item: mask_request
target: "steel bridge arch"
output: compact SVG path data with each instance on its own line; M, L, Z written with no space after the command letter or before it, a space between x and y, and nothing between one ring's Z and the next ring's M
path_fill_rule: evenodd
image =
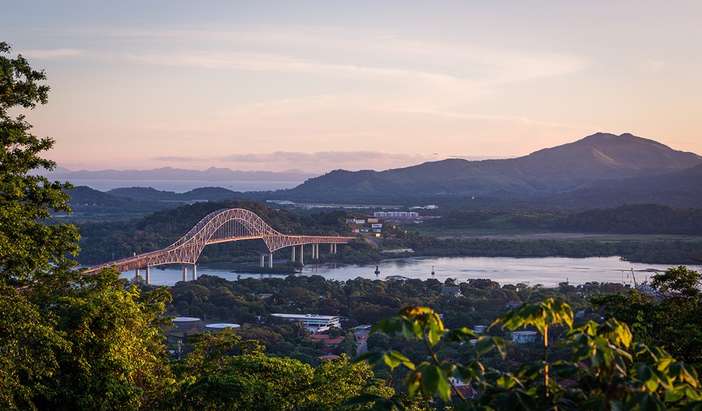
M83 272L90 273L96 272L107 267L113 267L121 271L144 268L153 266L171 264L195 264L206 245L229 242L260 239L265 243L267 249L271 253L283 248L307 244L343 244L349 242L355 237L291 235L283 234L274 229L255 213L249 210L241 208L232 208L214 211L204 217L184 235L171 245L162 249L133 256L109 262L92 267Z

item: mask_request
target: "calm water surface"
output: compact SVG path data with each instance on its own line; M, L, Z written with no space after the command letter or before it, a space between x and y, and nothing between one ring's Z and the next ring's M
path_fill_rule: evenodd
M559 282L569 281L573 285L592 281L605 282L631 283L632 268L638 282L642 282L654 274L653 270L664 271L669 265L634 263L624 261L617 257L573 258L550 257L544 258L474 257L457 257L435 258L427 257L384 260L379 265L380 275L374 275L376 265L306 265L301 275L320 275L330 279L342 281L359 277L384 280L389 276L399 275L409 278L427 279L432 277L443 282L447 277L462 281L479 278L496 281L502 284L526 283L532 285L557 286ZM227 279L273 277L273 275L238 272L224 268L208 268L204 266L198 266L198 275L213 275ZM181 280L181 270L175 267L163 269L157 268L152 269L152 283L159 285L172 285ZM124 273L123 277L132 277L134 273ZM697 270L702 270L701 266L691 266ZM436 275L431 275L432 267Z

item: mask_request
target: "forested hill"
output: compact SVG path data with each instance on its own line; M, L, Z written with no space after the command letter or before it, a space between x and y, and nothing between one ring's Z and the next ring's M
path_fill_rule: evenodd
M596 207L613 207L624 204L661 204L679 208L702 208L702 165L688 169L652 176L643 176L618 180L609 180L592 183L573 191L556 194L540 200L541 204L551 204L561 207L591 208Z
M561 220L558 224L564 229L579 232L648 234L679 234L702 235L702 209L678 209L657 205L635 205L633 206L625 206L612 209L594 209L569 215Z
M483 229L508 232L516 230L535 231L620 234L661 234L702 235L702 209L679 209L653 204L641 204L639 205L629 205L613 208L594 209L576 212L556 211L507 210L455 210L440 218L425 222L424 226L447 230L456 229Z
M416 166L377 172L367 170L354 172L339 170L309 180L296 188L279 192L281 197L295 200L336 201L362 201L397 200L424 197L444 198L465 196L532 199L576 190L590 186L598 186L596 182L672 173L688 169L702 164L702 157L692 153L678 151L652 140L625 134L620 135L597 133L572 143L538 151L523 157L499 160L470 161L459 159L451 159L421 164Z
M195 189L182 193L158 190L150 187L126 187L109 190L107 193L117 197L130 198L136 200L179 202L206 201L222 201L240 199L244 198L242 193L219 187L203 187Z

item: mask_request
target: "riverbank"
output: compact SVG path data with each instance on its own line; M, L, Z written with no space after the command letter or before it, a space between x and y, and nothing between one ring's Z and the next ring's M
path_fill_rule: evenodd
M359 277L363 278L385 280L400 277L415 279L435 279L442 282L449 278L464 282L469 279L490 279L502 284L541 284L548 287L558 286L560 282L568 282L572 284L581 284L589 282L606 282L632 284L635 276L638 282L643 282L654 273L665 271L671 265L657 264L631 263L616 257L567 258L563 257L529 258L497 257L414 257L386 259L374 264L307 264L299 275L319 275L329 280L345 281ZM211 275L234 281L241 278L264 278L275 274L235 272L230 268L212 268L202 264L198 269L199 275ZM152 282L156 285L174 285L181 280L181 271L176 267L152 268ZM125 273L124 278L131 278L134 273ZM699 265L689 266L696 270L702 270ZM374 274L377 265L380 274Z

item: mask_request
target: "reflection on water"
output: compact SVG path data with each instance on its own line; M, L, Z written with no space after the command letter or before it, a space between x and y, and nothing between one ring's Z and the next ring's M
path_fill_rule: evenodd
M390 276L401 276L420 279L435 278L440 281L451 278L461 281L478 278L485 278L504 284L526 283L531 285L556 286L561 282L567 281L575 285L593 281L604 282L632 283L632 268L638 282L645 281L653 274L653 270L664 271L669 265L633 263L622 261L619 257L567 258L555 257L541 258L470 257L444 257L440 258L409 258L385 260L379 263L380 275L374 275L376 265L306 265L301 275L321 275L328 279L343 281L359 277L375 279L385 279ZM198 275L213 275L227 279L273 277L273 275L236 272L222 268L210 268L198 266ZM175 267L164 269L152 268L152 283L158 285L173 285L181 279L181 270ZM134 273L124 273L123 277L131 277ZM431 275L432 267L436 275ZM697 271L702 267L694 266Z

